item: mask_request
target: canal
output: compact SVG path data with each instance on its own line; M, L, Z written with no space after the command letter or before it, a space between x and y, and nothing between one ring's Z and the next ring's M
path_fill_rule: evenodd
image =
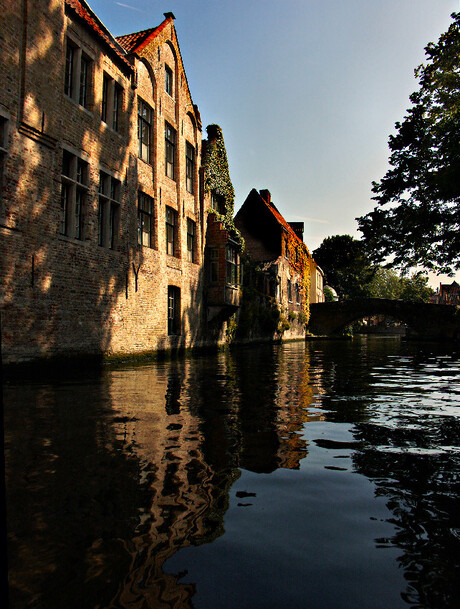
M10 609L263 609L457 609L460 605L460 356L455 347L400 342L397 338L361 338L353 340L253 346L216 354L94 371L10 378L4 384L4 411Z

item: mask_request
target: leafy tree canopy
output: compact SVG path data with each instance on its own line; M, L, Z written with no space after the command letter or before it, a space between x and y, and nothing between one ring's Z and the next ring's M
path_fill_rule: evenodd
M367 296L367 286L372 276L374 271L364 251L362 243L349 235L336 235L324 239L321 245L312 254L314 259L324 272L327 284L336 290L340 299L358 298Z
M402 268L419 266L450 274L460 267L460 13L452 13L453 21L447 32L442 35L437 44L431 43L425 48L427 64L419 66L415 72L419 80L419 88L410 98L412 105L402 123L396 123L396 134L389 138L390 157L389 162L391 167L381 181L372 183L377 205L371 213L357 219L361 230L367 251L374 262L384 262L390 257L392 265Z
M325 275L326 283L335 289L341 299L349 299L371 297L396 299L419 302L428 302L434 291L428 286L428 276L420 271L407 276L398 274L395 270L371 264L365 252L363 242L355 239L349 235L336 235L324 239L321 245L313 253L313 258L322 269ZM332 294L328 294L325 287L325 298L333 300Z
M410 276L400 276L392 269L377 267L373 276L368 285L368 291L369 297L382 298L397 299L414 302L428 302L433 294L433 290L428 285L428 276L420 272L415 273Z

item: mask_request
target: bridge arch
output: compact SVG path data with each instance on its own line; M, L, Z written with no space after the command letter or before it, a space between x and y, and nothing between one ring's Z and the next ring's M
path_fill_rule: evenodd
M412 336L421 338L436 339L458 340L460 333L460 309L454 306L425 303L408 302L397 300L372 298L368 299L352 300L324 303L315 303L310 305L310 313L309 330L312 334L333 336L338 334L348 325L362 318L375 315L385 315L404 322L409 328Z

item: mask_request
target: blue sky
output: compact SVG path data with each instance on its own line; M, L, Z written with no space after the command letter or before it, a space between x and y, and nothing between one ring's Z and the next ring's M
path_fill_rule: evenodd
M371 182L382 178L388 166L388 137L409 106L409 96L417 87L413 69L424 61L424 48L429 41L435 42L451 23L450 13L460 10L460 0L87 0L114 36L157 26L162 21L164 12L172 11L176 18L175 25L193 99L200 109L204 128L212 122L222 126L229 159L231 176L236 193L235 212L244 201L251 188L269 188L274 202L287 220L305 221L305 243L313 251L326 236L348 233L359 238L355 218L373 209Z

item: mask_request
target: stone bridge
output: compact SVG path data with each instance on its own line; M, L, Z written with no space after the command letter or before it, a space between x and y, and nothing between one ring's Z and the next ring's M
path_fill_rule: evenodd
M460 307L449 305L442 305L427 303L418 303L387 299L371 298L367 299L340 301L324 303L315 303L310 305L310 317L308 329L314 335L338 335L348 325L365 317L377 315L384 315L405 323L408 327L408 335L415 338L438 340L460 340Z

